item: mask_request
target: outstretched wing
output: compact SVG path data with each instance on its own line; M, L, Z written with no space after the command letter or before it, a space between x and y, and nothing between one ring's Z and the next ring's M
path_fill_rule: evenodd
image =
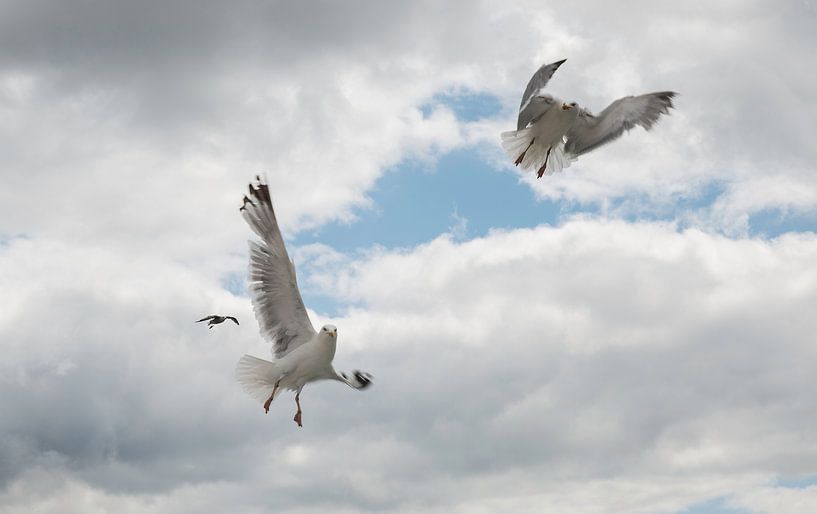
M599 114L595 116L585 109L581 110L579 115L567 134L565 149L567 153L577 156L590 151L621 136L625 132L638 125L648 130L655 124L661 114L669 114L669 109L673 108L672 99L677 93L673 92L660 92L634 96L630 96L619 99L612 103Z
M211 315L196 321L197 323L200 322L210 320L215 318L217 316L213 315Z
M553 74L566 59L541 66L530 79L522 96L517 126L517 130L523 129L537 115L527 112L529 107L532 107L530 102L533 97L543 89Z
M249 196L244 196L244 203L240 210L252 230L263 240L259 243L250 240L249 289L252 295L253 308L260 327L261 334L273 343L272 353L276 358L280 358L297 347L313 338L316 333L309 319L298 288L294 266L288 255L272 205L268 187L258 178L257 186L249 185Z
M237 318L231 316L227 316L224 318L232 321L237 325L239 325Z

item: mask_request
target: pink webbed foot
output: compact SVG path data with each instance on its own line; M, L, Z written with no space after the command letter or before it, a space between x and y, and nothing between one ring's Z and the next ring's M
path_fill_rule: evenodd
M294 417L294 421L296 422L299 427L303 427L301 417L302 413L299 409L299 411L297 411Z

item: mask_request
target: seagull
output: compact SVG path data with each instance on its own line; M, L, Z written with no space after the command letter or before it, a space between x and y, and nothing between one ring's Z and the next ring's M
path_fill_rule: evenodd
M227 320L232 320L236 325L240 325L238 321L235 317L229 316L211 315L196 321L196 323L205 321L210 320L208 324L208 328L211 329L214 325L219 324Z
M240 211L252 230L261 238L261 242L250 241L249 289L252 296L253 309L263 337L272 343L273 360L269 361L245 354L236 364L235 375L245 392L262 403L267 414L272 402L283 389L295 391L297 410L293 420L302 428L302 412L299 395L307 383L323 380L338 380L355 389L364 389L371 385L371 374L356 370L350 373L338 373L332 366L339 330L333 325L324 325L317 333L311 323L298 288L294 265L289 257L276 219L267 185L257 176L255 185L249 184L249 197L245 196Z
M537 177L541 178L545 174L550 175L568 167L577 157L616 139L637 125L649 130L657 121L661 114L669 114L669 109L673 108L672 99L677 93L668 91L623 97L613 102L597 115L573 102L568 103L542 91L554 73L567 59L541 66L531 78L522 96L516 130L502 133L502 147L514 162L523 169L537 169Z

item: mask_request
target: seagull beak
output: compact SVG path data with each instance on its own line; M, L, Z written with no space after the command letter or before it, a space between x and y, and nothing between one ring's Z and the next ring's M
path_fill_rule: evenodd
M337 337L337 330L333 330L331 333L331 336L335 338Z
M564 110L568 110L572 108L572 106L567 104L565 104L563 103L562 109Z

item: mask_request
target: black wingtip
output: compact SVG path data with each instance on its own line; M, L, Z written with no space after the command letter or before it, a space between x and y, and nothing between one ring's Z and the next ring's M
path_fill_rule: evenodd
M552 65L558 68L560 66L565 62L566 62L567 59L566 58L559 61L554 62Z
M666 102L668 108L675 108L674 103L673 105L672 99L679 95L679 93L672 91L666 91L658 93L659 98L660 98Z
M364 389L371 385L371 380L370 375L356 370L354 373L355 378L360 385L360 389Z
M243 211L246 210L246 207L248 203L254 207L255 205L245 194L243 198L243 203L241 207L240 206L239 211ZM252 194L252 189L250 189L250 190Z
M256 175L256 184L250 183L248 186L249 196L263 204L264 203L271 205L271 198L267 184L263 180L260 175ZM246 204L249 203L255 206L255 203L245 195L244 205L239 209L243 211L246 207Z

